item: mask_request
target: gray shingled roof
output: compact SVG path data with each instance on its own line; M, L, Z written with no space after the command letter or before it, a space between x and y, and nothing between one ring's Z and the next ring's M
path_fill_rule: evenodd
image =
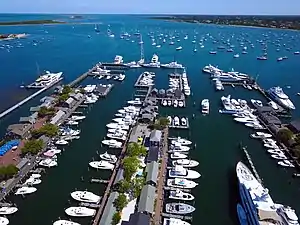
M156 188L150 185L145 185L142 190L139 201L138 206L138 212L147 212L151 214L154 212L154 208L155 196Z
M146 182L152 181L153 182L156 184L157 182L158 173L159 169L159 164L157 162L153 161L152 162L147 164L146 171L147 171Z
M162 132L159 130L153 130L150 135L150 139L151 143L152 141L156 142L160 142L162 136Z
M101 219L98 225L107 225L111 224L112 219L114 214L115 214L116 210L116 209L113 204L113 203L118 196L120 194L117 192L112 192L109 197L107 201L107 203L101 217Z

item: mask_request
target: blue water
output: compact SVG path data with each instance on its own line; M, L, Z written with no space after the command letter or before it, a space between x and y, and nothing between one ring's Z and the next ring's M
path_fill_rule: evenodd
M117 54L124 56L125 61L139 60L140 56L138 38L133 33L138 31L143 34L145 57L148 62L154 53L158 54L162 63L167 63L175 59L186 66L193 94L190 98L186 109L174 110L162 109L161 114L173 113L190 117L191 129L185 132L171 131L175 134L184 135L197 143L197 148L191 152L191 157L199 161L201 165L196 169L203 175L199 180L200 185L192 192L196 197L195 205L197 209L193 216L193 224L233 224L237 224L236 205L238 198L234 171L236 162L245 158L237 146L240 141L246 144L261 176L275 201L290 205L300 212L298 201L300 181L292 178L293 170L279 168L258 141L249 138L251 130L233 122L230 116L219 114L220 96L230 94L235 98L249 99L254 98L265 100L258 92L246 90L242 88L225 87L225 91L217 94L207 74L202 74L201 69L208 64L216 65L225 70L233 69L258 77L258 83L265 88L281 85L297 107L293 115L295 119L300 116L299 98L295 93L300 92L300 85L298 76L300 67L299 63L300 57L292 53L300 50L300 33L295 31L193 24L159 21L137 16L101 15L84 15L82 19L69 19L69 15L0 15L0 21L9 21L41 19L52 19L68 21L72 24L33 25L17 26L0 26L0 33L29 33L28 38L0 43L5 48L0 48L0 72L2 80L0 84L0 109L3 110L32 92L18 88L20 85L32 82L36 77L39 71L48 70L55 72L64 71L64 83L69 82L99 61L112 61ZM35 194L24 200L15 197L11 198L19 205L19 212L9 218L12 225L27 224L34 225L49 224L59 217L64 217L64 210L69 204L69 193L76 188L87 188L95 192L103 191L103 185L91 185L87 182L80 182L81 175L87 180L91 175L103 178L109 174L95 173L87 170L87 166L92 157L96 157L96 151L104 151L99 144L105 135L105 125L113 116L114 112L133 96L133 84L143 69L128 71L126 80L114 88L107 99L100 101L90 109L86 110L88 117L80 127L82 131L81 139L72 143L59 159L59 167L49 170ZM38 97L1 121L0 134L4 134L7 124L18 122L18 117L29 115L28 109L40 102ZM156 37L156 42L163 46L159 49L151 45L150 31L157 37L160 33L173 35L178 34L181 41L172 46ZM233 54L220 50L216 56L207 53L224 44L212 42L221 39L225 40L230 39L231 44L235 45L235 53L240 53L240 58L234 59ZM158 88L166 87L168 71L156 70L156 83ZM210 115L202 116L199 112L199 102L205 98L210 98ZM259 39L267 42L268 61L257 61L256 57L262 55L262 48ZM132 34L129 42L119 38L122 31ZM243 40L248 49L248 55L243 55L239 40ZM192 42L194 34L196 36L198 53L193 52L194 46ZM109 24L111 31L115 34L115 38L108 37L106 33ZM94 33L94 23L99 23L100 34ZM277 62L277 57L288 56L288 60ZM204 48L200 48L199 40L205 37ZM276 51L275 41L281 44L280 51ZM183 50L178 52L174 49L182 45ZM187 33L189 40L182 40ZM193 121L191 114L197 115ZM249 42L256 46L252 49ZM291 50L287 51L288 46Z

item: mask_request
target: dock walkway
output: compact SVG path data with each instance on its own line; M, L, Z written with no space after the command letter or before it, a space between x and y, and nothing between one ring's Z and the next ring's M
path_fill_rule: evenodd
M77 78L68 84L68 86L73 87L88 77L91 72L96 69L97 65L94 66L94 67L90 69L86 72L81 75Z

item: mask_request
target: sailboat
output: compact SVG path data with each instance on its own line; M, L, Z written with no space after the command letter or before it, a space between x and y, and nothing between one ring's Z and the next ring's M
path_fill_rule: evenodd
M95 29L95 32L99 33L100 31L98 25L99 24L95 24L94 31Z

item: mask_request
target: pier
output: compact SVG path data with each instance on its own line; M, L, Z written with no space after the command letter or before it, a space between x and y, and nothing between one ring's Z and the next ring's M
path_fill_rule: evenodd
M109 183L109 180L97 179L93 178L89 181L92 183L101 183L105 184Z
M247 150L247 147L244 147L240 146L244 152L249 164L250 165L253 172L256 178L259 182L260 183L262 184L262 182L261 178L260 178L258 173L250 156Z
M91 72L96 69L97 65L94 66L94 67L90 69L86 72L81 75L77 78L68 84L68 86L73 87L79 83L81 82L88 77Z
M50 85L49 87L47 86L31 95L26 98L13 106L6 110L0 114L0 119L12 112L26 103L40 94L50 88Z

